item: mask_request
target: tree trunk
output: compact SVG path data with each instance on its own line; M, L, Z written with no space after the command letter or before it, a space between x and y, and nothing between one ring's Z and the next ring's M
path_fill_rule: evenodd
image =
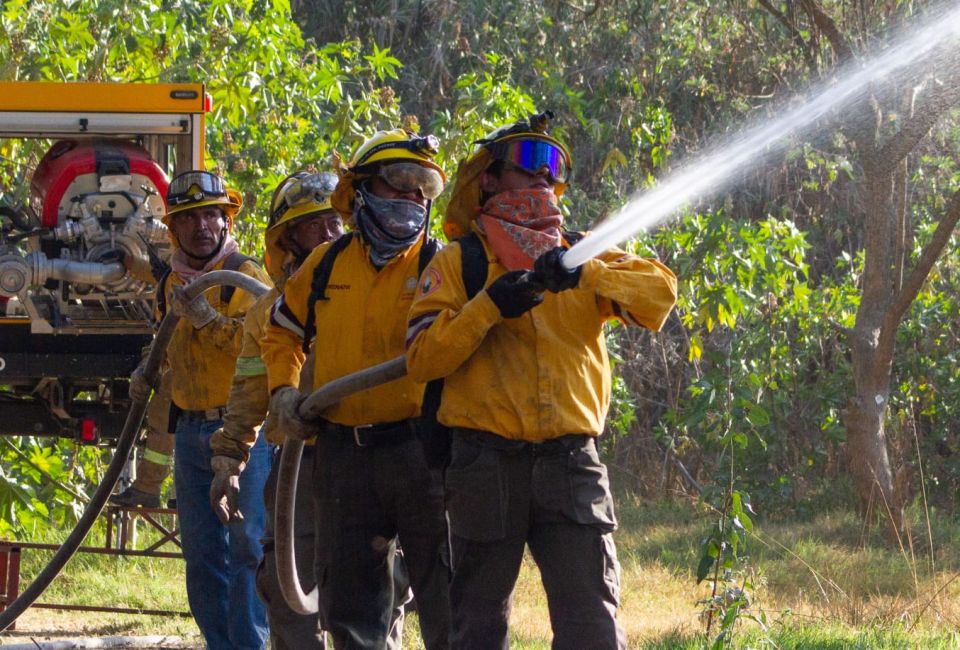
M960 103L960 66L953 65L955 44L945 43L938 53L928 56L929 70L915 72L909 80L890 79L892 84L849 110L844 120L844 129L855 143L863 164L863 189L859 203L865 257L861 297L854 328L848 332L854 385L845 416L849 467L865 518L876 512L890 519L892 533L900 534L904 527L904 507L910 489L895 478L888 453L885 426L892 377L896 330L946 246L960 218L960 190L954 194L933 236L905 279L905 272L911 263L908 244L913 230L909 225L907 158L941 116ZM841 65L855 58L851 42L818 0L800 0L799 4L817 30L826 36ZM900 98L894 112L902 123L898 132L883 139L881 133L885 112L881 104L883 99ZM760 3L781 21L789 20L769 2ZM802 36L802 31L791 23L792 32Z
M866 519L877 513L884 517L889 517L892 530L895 534L903 530L903 505L894 487L893 474L888 453L885 426L889 390L890 374L881 372L879 377L874 377L864 384L858 384L848 403L845 421L848 443L849 467L859 499L862 514ZM854 365L867 366L872 365L870 358L877 354L853 354ZM857 337L857 331L851 332L851 338ZM856 349L857 345L851 341L852 347Z
M901 286L902 269L898 267L900 243L898 235L894 177L891 172L870 160L864 160L864 211L865 259L862 298L853 330L849 333L855 394L849 399L845 422L848 440L849 465L864 517L876 513L889 518L894 535L903 530L903 504L894 487L893 473L887 449L885 422L889 398L895 337L891 335L889 313Z

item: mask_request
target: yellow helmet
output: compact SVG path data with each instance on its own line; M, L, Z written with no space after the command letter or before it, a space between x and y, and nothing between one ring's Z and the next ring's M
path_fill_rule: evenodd
M329 172L313 173L302 171L290 175L278 184L271 201L271 209L265 234L265 263L268 273L275 282L284 274L283 267L285 252L280 245L281 236L290 224L300 219L332 210L331 195L338 181L336 174Z
M532 172L547 167L553 184L554 192L559 199L568 187L572 166L572 159L567 146L545 133L554 115L550 110L531 115L528 120L521 120L512 125L498 128L477 142L472 156L460 162L454 187L444 218L443 229L446 236L451 240L461 237L470 232L470 224L475 220L482 195L480 184L482 175L495 160L503 160Z
M224 214L228 232L232 229L233 221L243 204L243 198L239 191L226 185L220 176L204 170L191 170L178 175L170 181L165 199L166 211L161 221L167 226L172 243L179 248L179 243L171 227L172 217L176 214L187 210L209 206L220 206Z
M443 170L433 160L438 151L439 141L434 135L421 136L401 128L391 130L379 131L360 145L354 152L347 166L339 165L340 179L331 198L333 207L347 220L352 219L355 190L360 182L375 174L384 163L408 161L435 171L440 175L440 188L446 180Z

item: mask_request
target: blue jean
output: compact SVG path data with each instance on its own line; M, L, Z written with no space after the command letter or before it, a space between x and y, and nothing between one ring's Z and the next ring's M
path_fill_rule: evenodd
M239 507L244 516L244 521L225 525L218 520L209 502L209 494L213 473L210 467L211 453L209 446L210 437L223 423L219 420L208 421L190 412L182 412L177 423L174 470L182 548L186 566L186 588L191 612L210 650L265 650L268 631L265 609L256 594L255 574L262 555L260 539L264 532L266 519L263 490L271 465L271 450L262 436L258 437L240 481Z

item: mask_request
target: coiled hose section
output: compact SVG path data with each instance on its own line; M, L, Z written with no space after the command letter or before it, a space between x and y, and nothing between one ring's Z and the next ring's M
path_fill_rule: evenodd
M318 590L315 586L308 595L304 592L300 583L297 570L294 545L295 495L304 442L286 437L282 449L278 474L274 520L275 528L275 556L280 590L289 607L297 613L307 615L317 613L319 604ZM312 393L302 402L298 410L301 417L308 420L315 420L329 406L350 395L404 377L407 371L405 357L401 356L391 360L339 378L328 383Z

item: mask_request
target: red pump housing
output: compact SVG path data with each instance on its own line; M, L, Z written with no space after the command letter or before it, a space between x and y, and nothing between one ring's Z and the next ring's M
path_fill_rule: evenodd
M162 201L165 196L168 184L164 172L145 150L132 142L113 140L85 140L62 140L55 143L42 158L33 176L31 184L31 204L35 213L40 216L42 228L52 228L61 225L65 216L69 213L71 201L79 195L102 191L103 176L132 176L131 186L135 188L148 183L157 191Z

